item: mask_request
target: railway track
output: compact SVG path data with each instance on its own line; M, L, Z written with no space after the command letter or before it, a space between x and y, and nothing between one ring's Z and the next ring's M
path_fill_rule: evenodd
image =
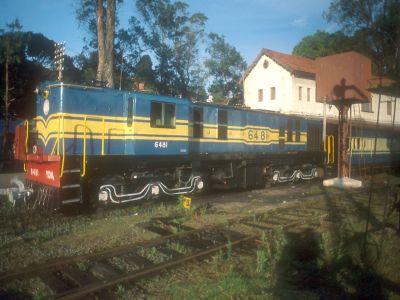
M280 226L286 229L308 223L323 216L323 212L310 212L305 209L300 209L295 213L283 210L273 216L262 214L240 220L230 222L224 226L208 227L196 229L180 225L178 231L175 224L167 218L160 218L140 225L144 229L157 233L160 237L143 243L110 249L102 252L60 259L20 270L0 275L0 286L3 290L3 296L7 297L7 286L11 281L20 280L39 279L49 289L51 298L58 299L81 299L96 295L96 298L103 298L108 294L103 292L121 283L134 282L145 277L157 274L166 269L172 268L193 260L201 259L228 248L236 247L242 244L256 245L262 232L273 230ZM229 229L235 224L235 230Z
M206 228L183 231L175 234L166 235L151 241L131 246L116 248L99 253L56 260L48 263L30 267L14 272L0 275L0 286L15 280L38 278L51 290L51 297L58 299L74 299L81 298L101 290L107 289L120 283L139 279L178 265L213 254L227 247L232 247L256 238L256 235L249 235L219 227ZM159 233L155 226L147 228ZM5 292L3 296L8 296Z

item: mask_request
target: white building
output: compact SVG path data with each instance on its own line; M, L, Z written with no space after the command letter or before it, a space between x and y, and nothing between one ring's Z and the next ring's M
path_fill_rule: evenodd
M316 74L317 68L316 61L298 56L290 55L266 49L263 49L248 69L244 76L244 104L253 109L258 109L276 111L286 114L299 114L307 116L323 117L323 103L317 101L322 99L316 99ZM371 103L357 104L352 105L351 111L353 120L364 122L376 122L377 118L379 98L378 94L371 93ZM381 95L380 120L380 124L385 125L391 125L393 121L395 96ZM337 120L338 112L334 106L327 105L327 118ZM400 127L400 102L398 99L395 116L395 124Z

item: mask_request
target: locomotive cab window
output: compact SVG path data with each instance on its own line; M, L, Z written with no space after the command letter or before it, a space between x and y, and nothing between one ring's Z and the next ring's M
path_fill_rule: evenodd
M171 103L159 102L151 102L151 112L150 119L151 127L164 128L175 128L175 116L176 118L175 104Z
M227 135L228 129L228 118L227 111L222 110L218 110L218 139L227 139L228 133Z
M202 138L203 136L203 109L201 108L194 108L193 111L193 138Z

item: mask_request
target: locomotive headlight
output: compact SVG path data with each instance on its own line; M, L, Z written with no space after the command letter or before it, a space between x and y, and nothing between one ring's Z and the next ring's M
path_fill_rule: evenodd
M154 195L159 195L160 191L160 189L158 185L153 185L151 189L151 194Z
M45 116L47 116L49 112L50 108L50 104L48 99L45 99L43 105L43 112Z

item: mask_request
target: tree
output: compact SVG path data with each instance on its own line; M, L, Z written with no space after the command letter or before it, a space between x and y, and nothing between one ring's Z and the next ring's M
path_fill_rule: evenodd
M353 50L357 48L353 39L347 36L339 31L331 34L327 32L322 31L318 31L314 34L309 36L304 37L294 48L292 54L312 59L319 57L335 54L342 52Z
M115 25L116 4L116 0L107 0L106 17L106 37L104 42L105 56L105 66L104 77L106 81L106 86L113 88L114 86L114 47ZM96 0L99 2L102 0Z
M324 15L328 22L334 22L342 26L343 31L347 34L351 35L368 49L369 55L374 58L376 72L382 75L390 75L399 77L400 73L400 13L400 2L397 0L370 0L366 1L352 0L333 0L330 5L328 10Z
M153 89L155 85L155 77L151 59L149 55L144 55L144 57L143 55L137 64L136 64L134 72L135 73L134 77L134 81L135 85L139 85L141 83L145 84L144 85L145 89Z
M9 126L10 108L11 102L16 99L10 99L9 94L10 89L9 74L9 68L11 64L18 63L20 62L21 52L23 51L22 46L22 36L20 32L22 27L18 19L16 19L11 23L7 25L8 33L3 30L0 32L2 35L0 41L0 61L4 66L4 73L5 83L3 99L4 111L4 120L5 124L2 144L2 148L3 152L6 151L6 147L9 130Z
M25 32L18 30L9 30L0 35L0 69L3 75L3 70L8 69L7 75L0 76L0 92L3 100L9 97L8 106L5 105L4 101L0 101L0 111L8 116L16 116L26 118L31 118L34 114L35 97L34 92L39 82L47 80L54 80L57 76L56 72L53 68L54 46L55 42L49 39L42 34L31 32ZM71 57L65 55L64 68L64 78L70 82L80 82L80 72L74 65ZM7 47L2 47L9 44L15 49L14 54L8 62L4 59Z
M207 19L204 14L196 13L189 17L185 18L185 22L181 22L177 34L174 45L174 54L173 65L176 72L176 79L175 85L180 95L187 97L197 97L198 89L195 87L197 83L195 79L200 80L200 77L195 77L200 74L200 66L198 63L199 49L198 47L204 35L204 31L205 23Z
M94 48L97 48L98 62L96 76L96 80L99 85L102 85L104 81L107 87L114 87L114 47L116 16L116 0L80 0L80 4L76 12L78 21L87 25L88 31L92 34L92 39L89 45ZM96 36L96 40L94 42L94 36Z
M223 101L228 100L233 103L238 103L242 102L243 96L243 89L240 83L242 74L246 68L246 64L239 52L225 41L225 37L214 33L209 33L209 45L206 50L209 55L205 62L205 65L212 80L209 90L215 101Z
M196 80L195 71L199 63L198 58L199 45L203 36L205 23L207 19L204 14L198 13L190 15L188 11L188 5L183 2L172 2L169 0L143 0L135 2L139 16L130 18L130 32L140 38L144 51L148 52L155 58L156 64L154 69L156 77L156 86L159 93L171 95L180 95L188 98L197 89L191 88L197 84L193 81Z
M119 75L120 87L127 89L132 89L132 78L135 83L135 67L138 62L141 58L142 50L139 43L139 38L134 34L124 29L120 29L117 34L115 47L116 69Z

